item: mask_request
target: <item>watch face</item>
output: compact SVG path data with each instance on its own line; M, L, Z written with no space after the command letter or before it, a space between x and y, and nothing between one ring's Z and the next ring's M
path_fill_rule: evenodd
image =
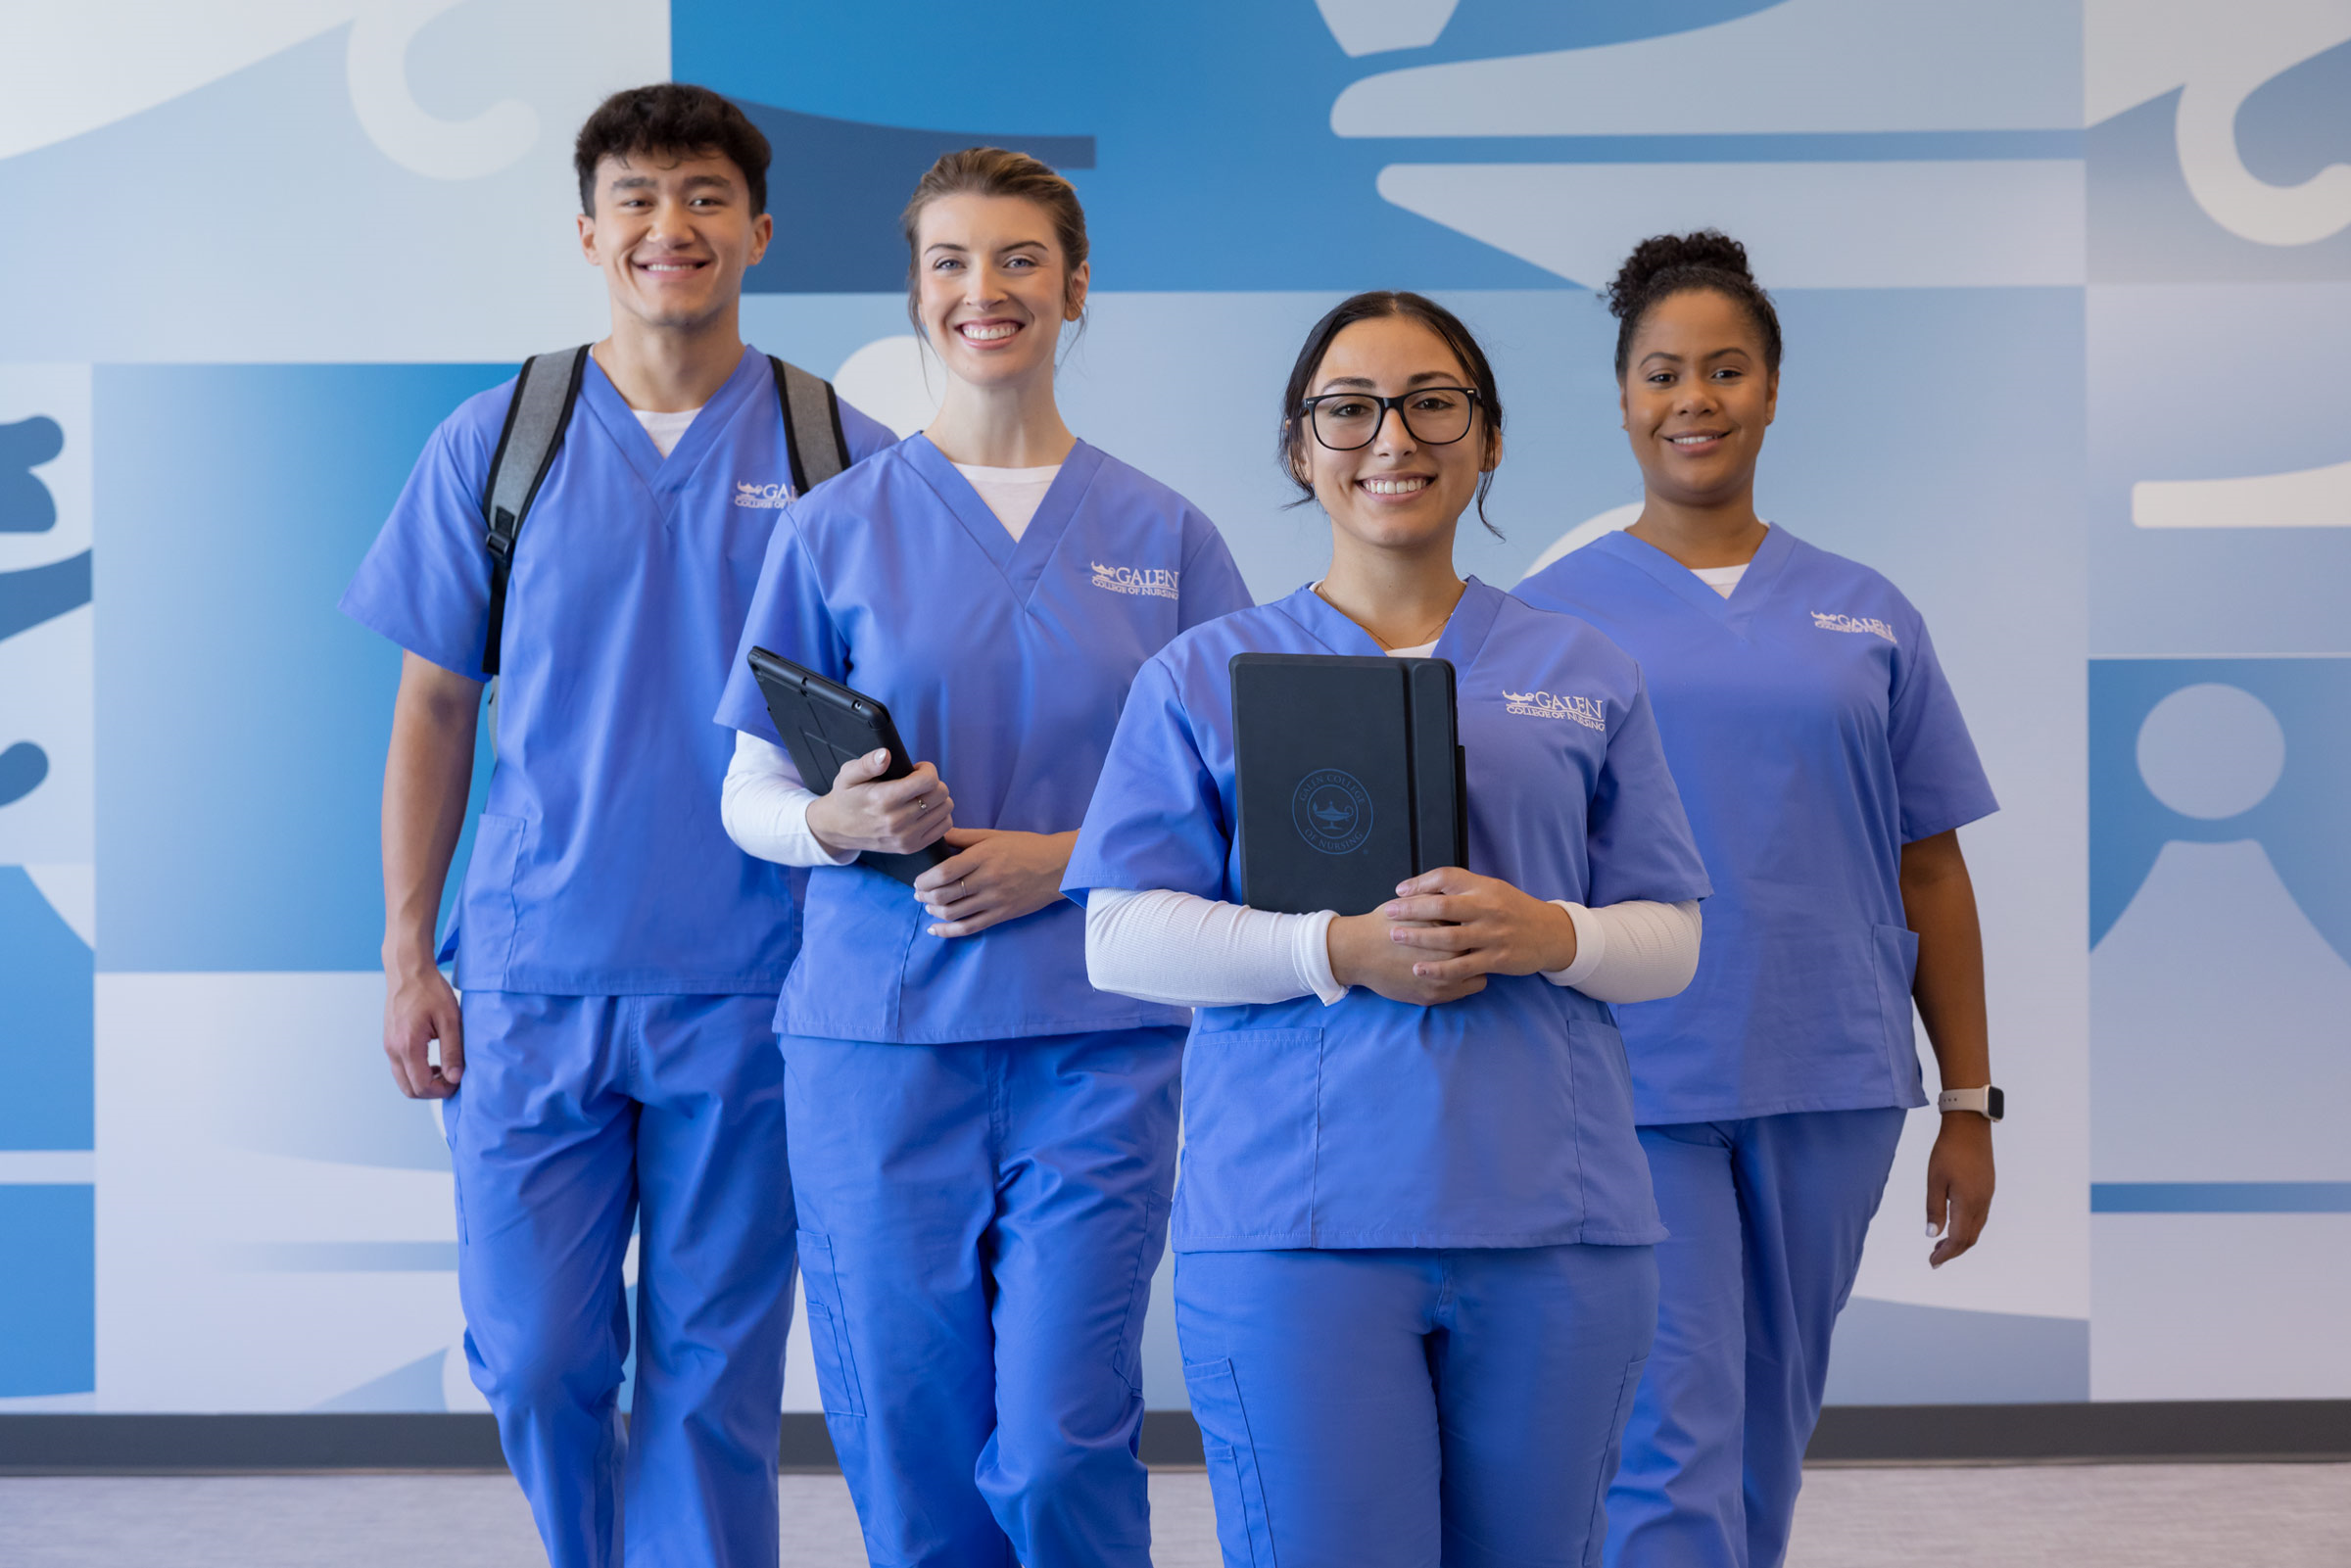
M1991 1120L1998 1121L2004 1118L2004 1095L2002 1090L1994 1085L1987 1089L1987 1102L1986 1111Z

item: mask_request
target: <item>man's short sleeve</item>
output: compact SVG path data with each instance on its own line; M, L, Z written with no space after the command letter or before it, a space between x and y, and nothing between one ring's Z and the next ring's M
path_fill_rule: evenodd
M375 542L341 597L339 609L369 629L444 669L479 681L489 678L483 668L491 564L479 499L490 456L469 404L434 431ZM484 398L511 397L510 383Z

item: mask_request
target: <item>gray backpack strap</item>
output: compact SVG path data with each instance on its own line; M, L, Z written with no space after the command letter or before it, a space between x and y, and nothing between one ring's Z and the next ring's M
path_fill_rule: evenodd
M796 497L848 468L850 459L840 416L838 398L831 383L770 355L786 431L791 483Z
M481 668L491 677L499 673L504 612L514 548L519 530L551 467L578 397L590 349L585 347L534 356L524 361L491 465L482 504L487 526L484 543L492 558L486 640Z

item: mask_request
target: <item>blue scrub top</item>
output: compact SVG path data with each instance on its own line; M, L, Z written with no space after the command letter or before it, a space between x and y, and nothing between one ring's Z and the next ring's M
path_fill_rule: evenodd
M1669 760L1718 892L1709 903L1697 979L1679 997L1618 1009L1634 1066L1636 1108L1644 1125L1926 1103L1911 1018L1917 939L1907 927L1898 884L1900 846L1990 815L1997 806L1920 615L1893 585L1871 569L1810 546L1774 525L1728 599L1657 548L1614 532L1562 559L1516 590L1525 599L1589 619L1643 664Z
M953 464L919 433L794 504L774 536L717 713L718 723L781 743L744 656L761 645L883 700L914 759L934 762L952 796L955 827L1056 833L1080 825L1135 671L1180 631L1253 602L1225 546L1208 519L1175 491L1080 441L1017 542ZM806 944L780 995L776 1026L786 1034L902 1043L955 1043L1184 1022L1183 1011L1093 990L1085 975L1082 909L1066 901L967 937L930 936L932 918L905 884L855 864L809 873Z
M742 854L723 832L718 801L732 747L705 720L721 687L790 475L782 415L768 359L750 348L665 459L592 356L558 452L519 535L502 635L495 768L442 959L455 958L459 987L549 994L750 994L780 984L798 943L796 912L785 871ZM390 517L340 601L344 613L437 666L481 681L490 573L481 498L514 387L511 381L470 399L433 433ZM840 412L853 457L888 448L889 431L843 404Z
M1438 1007L1409 1006L1357 986L1328 1008L1311 995L1276 1004L1200 1009L1186 1051L1183 1108L1185 1147L1173 1225L1178 1251L1646 1244L1663 1237L1635 1131L1625 1052L1607 1005L1537 976L1491 975L1482 992ZM1709 886L1656 735L1639 666L1585 623L1540 611L1472 579L1433 652L1456 665L1460 737L1467 759L1469 870L1505 879L1535 897L1601 905L1631 899L1676 902L1705 897ZM1309 589L1179 638L1138 677L1063 886L1077 897L1094 888L1170 889L1240 903L1229 658L1243 651L1377 656L1369 635Z

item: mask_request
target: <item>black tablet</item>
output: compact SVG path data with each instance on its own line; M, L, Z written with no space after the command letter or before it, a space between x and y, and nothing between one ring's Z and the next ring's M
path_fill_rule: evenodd
M1245 902L1254 908L1298 914L1332 909L1343 915L1365 914L1390 899L1398 882L1428 870L1466 863L1464 756L1458 742L1454 665L1445 659L1241 653L1229 660L1234 715L1241 870Z
M852 759L886 747L890 761L881 778L891 781L908 775L914 768L884 704L777 654L754 646L747 661L761 690L771 718L806 787L821 793L828 791L841 767ZM910 854L860 851L858 862L909 884L928 869L956 853L941 840Z

